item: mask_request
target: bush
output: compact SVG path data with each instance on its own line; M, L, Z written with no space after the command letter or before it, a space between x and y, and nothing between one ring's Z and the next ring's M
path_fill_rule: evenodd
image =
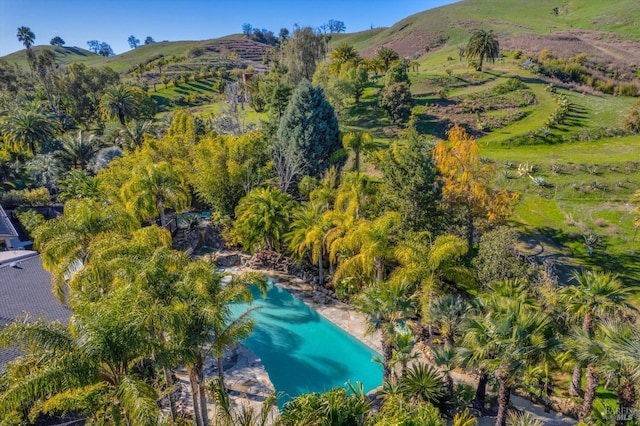
M29 238L33 238L31 236L34 230L38 227L45 223L45 219L43 215L40 214L33 210L29 209L30 210L25 210L16 212L16 216L21 224L24 228L29 234Z
M520 49L513 51L513 58L517 60L517 59L521 59L521 58L523 54L522 50L518 50Z
M204 50L200 47L196 46L188 49L187 49L185 53L185 57L190 58L194 58L204 55Z
M638 96L639 90L637 86L635 84L631 83L620 83L615 89L614 93L617 95L622 96L629 96L633 97Z
M496 86L492 91L496 94L504 94L518 90L528 89L527 86L521 81L517 78L510 78L503 83Z
M397 123L404 123L408 120L411 113L412 99L409 87L407 83L394 83L382 90L379 99L379 104L385 111L392 122Z
M36 207L49 205L51 200L49 192L46 188L38 188L31 190L26 189L22 190L12 190L2 195L2 205L6 208L14 208L24 206Z
M623 120L622 124L624 129L630 132L636 133L640 133L640 102L637 102L629 111Z

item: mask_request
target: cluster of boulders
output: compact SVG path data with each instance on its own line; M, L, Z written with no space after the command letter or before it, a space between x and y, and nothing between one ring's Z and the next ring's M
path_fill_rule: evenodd
M274 251L265 250L257 252L246 261L242 266L251 269L266 269L288 274L290 274L296 267L289 257Z

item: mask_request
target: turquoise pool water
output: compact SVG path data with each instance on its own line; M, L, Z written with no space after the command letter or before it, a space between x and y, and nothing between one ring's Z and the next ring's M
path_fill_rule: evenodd
M358 381L362 383L366 392L382 384L382 370L381 365L372 361L379 354L317 313L285 290L269 283L267 296L264 300L257 289L253 289L254 295L253 306L261 306L251 314L256 322L253 334L243 342L248 347L261 358L276 391L284 393L277 403L281 406L289 400L303 393L324 391L337 386L343 386L348 381L354 384ZM234 305L234 312L238 314L248 308L246 304Z

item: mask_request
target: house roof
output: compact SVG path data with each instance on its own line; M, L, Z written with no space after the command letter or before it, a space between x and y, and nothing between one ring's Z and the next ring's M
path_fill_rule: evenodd
M0 205L0 239L7 239L11 238L18 237L18 234L15 228L12 224L4 210Z
M0 262L0 329L27 312L37 318L41 317L53 320L58 320L66 324L70 318L71 312L58 301L54 296L51 289L51 275L43 269L40 256L33 251L31 256L16 257L10 262ZM18 354L14 351L0 351L0 371L6 362L14 358Z

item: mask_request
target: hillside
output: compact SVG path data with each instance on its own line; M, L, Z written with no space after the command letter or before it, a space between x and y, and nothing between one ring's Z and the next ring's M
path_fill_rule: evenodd
M177 65L169 64L166 69L166 73L170 74L187 70L196 70L203 66L216 67L225 65L246 67L250 65L256 68L262 68L262 57L270 46L247 39L240 35L231 35L220 38L201 41L171 41L159 42L141 46L123 53L107 58L100 56L81 48L73 47L35 46L33 49L36 54L43 50L52 50L59 62L65 64L77 62L92 66L108 66L120 73L125 73L130 71L139 64L149 64L160 57L171 58L179 58ZM24 68L27 68L26 54L25 49L0 58ZM230 54L235 51L235 55Z
M596 0L575 1L539 0L533 8L531 3L517 0L466 0L426 11L408 17L387 28L379 28L348 34L333 35L332 44L344 42L351 44L365 56L373 56L377 48L384 45L392 48L405 57L418 57L443 47L454 48L465 44L471 32L479 28L494 30L499 35L501 48L511 50L521 49L526 55L536 55L545 47L558 57L569 57L582 52L602 63L619 63L626 67L637 65L640 57L640 26L634 24L640 21L640 8L636 0L621 0L614 2L603 2ZM107 65L119 72L125 72L135 65L148 62L161 56L168 57L184 55L188 49L202 48L205 52L200 59L185 67L216 63L224 52L236 52L244 65L260 66L263 53L269 46L246 39L241 35L237 34L211 40L160 42L140 47L109 58L103 58L81 48L70 47L37 46L33 49L53 49L61 63L81 62L90 65ZM26 58L24 50L0 58L26 67Z
M541 50L548 49L554 57L569 58L581 53L586 54L592 62L604 65L609 71L621 74L629 74L637 71L640 55L640 27L634 24L640 20L640 8L637 2L630 0L612 2L588 1L575 2L546 0L536 2L533 8L530 2L508 0L466 0L460 2L412 15L385 29L377 29L335 37L333 41L334 45L343 41L352 44L363 56L372 57L380 46L387 46L399 52L400 56L417 58L443 49L452 51L451 55L456 56L458 47L463 47L473 31L480 28L493 30L499 37L501 48L505 50L521 50L525 56L537 57Z

